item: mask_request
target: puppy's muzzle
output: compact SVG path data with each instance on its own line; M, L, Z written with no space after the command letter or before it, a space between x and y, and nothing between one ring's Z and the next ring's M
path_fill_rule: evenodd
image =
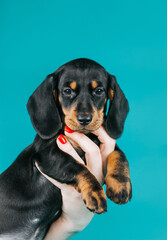
M85 126L89 124L92 120L92 115L90 114L78 114L77 117L77 119L80 124L81 125Z

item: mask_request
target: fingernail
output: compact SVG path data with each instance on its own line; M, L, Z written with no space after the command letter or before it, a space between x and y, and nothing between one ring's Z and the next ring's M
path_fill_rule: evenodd
M73 133L74 131L67 126L65 126L65 131L69 133Z
M58 138L59 141L63 144L67 143L67 141L65 137L61 134L60 134Z

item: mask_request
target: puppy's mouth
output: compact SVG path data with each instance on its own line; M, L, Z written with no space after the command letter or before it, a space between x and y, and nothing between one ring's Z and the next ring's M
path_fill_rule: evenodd
M78 113L77 111L67 112L64 111L64 113L68 113L64 115L64 122L68 127L74 131L80 132L86 134L96 130L100 128L100 126L102 126L104 118L104 116L103 109L101 109L97 111L93 111L92 113Z
M91 128L93 129L89 129L85 127L83 128L79 128L74 130L73 128L72 130L82 133L87 134L94 131L98 129L99 128L93 128L95 129Z
M88 125L84 126L81 125L76 122L75 123L73 119L72 121L68 120L70 121L65 122L68 127L74 131L75 131L86 134L96 130L100 128L100 127L103 123L103 121L99 121L101 120L93 122Z

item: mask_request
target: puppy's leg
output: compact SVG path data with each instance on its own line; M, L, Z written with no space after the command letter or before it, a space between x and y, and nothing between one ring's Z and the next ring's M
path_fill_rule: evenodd
M93 174L91 174L87 167L81 164L76 160L68 154L63 152L57 147L54 141L54 145L39 152L34 156L33 161L36 161L41 171L49 176L62 183L65 183L71 185L79 192L80 192L84 202L85 202L86 206L89 210L100 214L106 211L107 209L106 197L104 191L102 187Z
M118 204L123 204L131 200L132 195L132 191L130 178L129 171L129 165L125 155L116 145L116 149L108 156L107 167L107 172L105 180L105 182L107 186L107 191L106 191L108 198L109 198L113 201Z

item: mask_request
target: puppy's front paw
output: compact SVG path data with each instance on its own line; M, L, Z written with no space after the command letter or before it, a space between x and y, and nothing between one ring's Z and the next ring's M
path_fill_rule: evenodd
M131 200L132 194L132 188L131 184L130 179L131 178L127 177L121 175L107 174L106 179L105 177L105 182L107 186L107 190L106 191L107 197L111 199L113 201L118 204L124 204Z
M82 195L83 200L87 208L91 211L95 213L99 214L103 213L107 211L107 205L106 196L103 189L99 183L98 189L95 190L94 187L90 186L86 187L88 188L83 189L81 193Z

